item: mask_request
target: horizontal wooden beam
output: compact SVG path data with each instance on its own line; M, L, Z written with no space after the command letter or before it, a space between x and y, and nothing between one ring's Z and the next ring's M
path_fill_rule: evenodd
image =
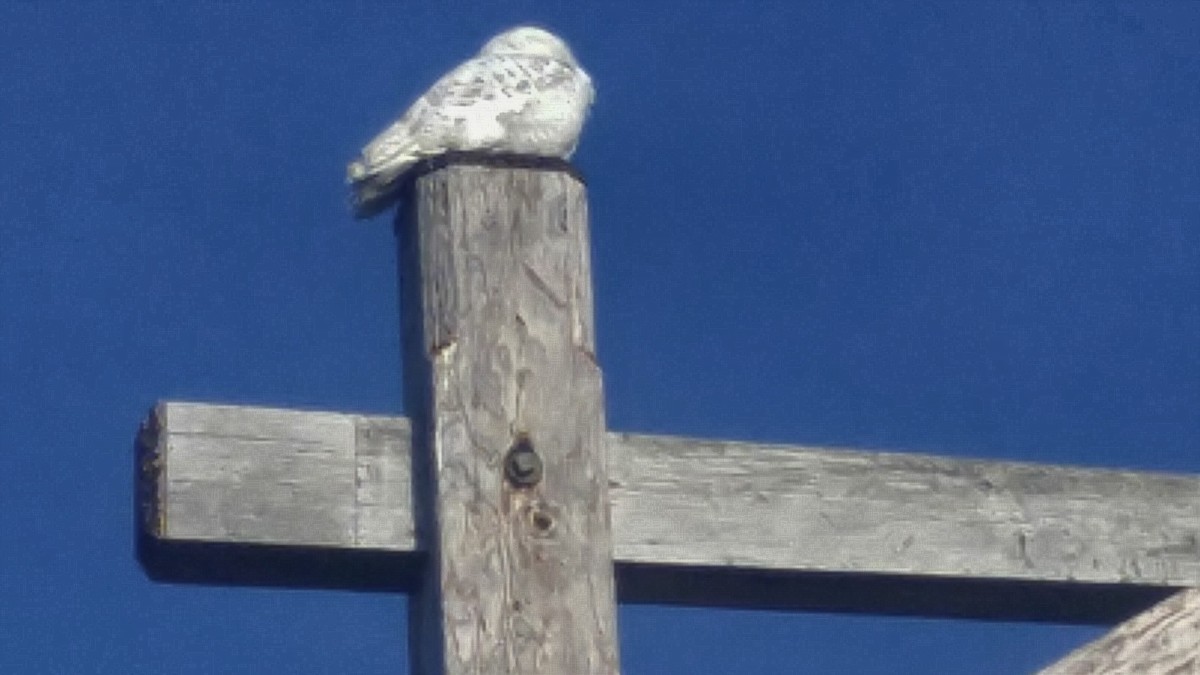
M422 564L416 551L411 484L411 429L406 418L187 403L161 402L142 425L137 442L137 481L138 555L148 575L159 580L233 584L383 588L410 588Z
M1096 623L1120 621L1184 587L1200 585L1200 477L886 453L609 433L607 439L614 545L620 598L627 601ZM150 576L170 581L411 589L423 560L413 533L409 426L405 418L169 402L158 405L139 435L139 555Z

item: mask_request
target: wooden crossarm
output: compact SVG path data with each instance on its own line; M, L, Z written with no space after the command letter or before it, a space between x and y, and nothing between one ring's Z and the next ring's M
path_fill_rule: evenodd
M623 601L1103 623L1125 619L1178 589L1200 584L1200 477L916 455L609 433L606 438L618 590ZM165 401L156 407L138 438L140 559L151 576L172 581L411 589L423 558L413 533L410 423L404 418Z

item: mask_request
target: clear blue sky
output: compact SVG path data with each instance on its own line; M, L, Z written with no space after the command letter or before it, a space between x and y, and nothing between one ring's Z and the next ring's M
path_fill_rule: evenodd
M154 400L169 398L377 412L401 412L393 236L387 219L352 223L342 182L345 161L418 93L497 30L535 20L565 35L598 84L598 101L577 158L591 185L600 352L611 428L753 440L841 444L1064 463L1200 472L1200 2L630 2L628 3L0 3L0 673L202 674L406 673L404 598L378 594L157 585L144 578L132 555L131 445L136 426ZM1099 633L1089 628L623 606L620 647L626 675L721 673L1028 673Z

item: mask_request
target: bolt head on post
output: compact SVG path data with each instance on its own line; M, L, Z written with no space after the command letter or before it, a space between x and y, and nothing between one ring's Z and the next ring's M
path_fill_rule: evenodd
M540 482L543 472L543 464L541 459L534 449L528 437L520 436L507 453L504 462L505 475L514 486L521 487L531 487Z

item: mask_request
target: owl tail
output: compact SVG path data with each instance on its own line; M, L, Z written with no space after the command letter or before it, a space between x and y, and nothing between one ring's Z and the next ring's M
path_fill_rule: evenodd
M351 187L351 202L355 218L360 219L370 218L387 209L398 200L400 183L404 173L411 167L412 163L395 166L386 171L372 172L360 159L349 164L347 171L347 181Z

